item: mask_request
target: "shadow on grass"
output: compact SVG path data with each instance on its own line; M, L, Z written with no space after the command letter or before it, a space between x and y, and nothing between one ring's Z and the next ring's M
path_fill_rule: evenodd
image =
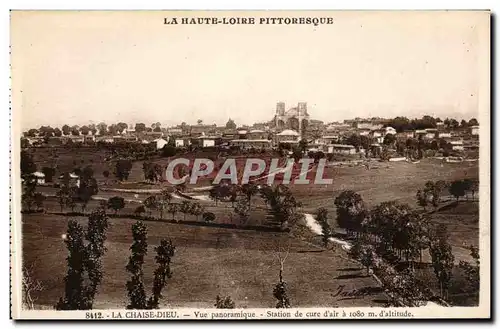
M343 272L352 271L359 271L364 269L362 268L344 268L337 270Z
M295 253L320 253L325 251L327 250L300 250Z
M121 214L108 214L106 215L110 218L125 218L146 221L163 222L173 224L196 226L223 228L231 229L248 230L266 232L289 232L289 228L282 228L278 226L266 226L246 225L242 225L226 223L218 223L201 221L183 220L161 219L156 217L135 215L136 214L129 214L125 213ZM53 215L66 216L87 216L91 213L73 212L46 212Z
M347 274L338 276L334 279L350 279L366 277L366 275L360 273L358 274Z

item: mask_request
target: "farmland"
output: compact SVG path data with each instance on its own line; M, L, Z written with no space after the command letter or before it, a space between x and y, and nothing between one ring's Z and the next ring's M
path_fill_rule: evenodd
M145 222L149 230L148 242L150 251L144 266L146 287L151 289L154 266L152 247L162 238L170 237L177 247L172 266L173 276L166 289L164 306L187 307L212 307L217 294L230 295L239 307L273 307L275 303L272 293L273 286L277 283L279 267L276 257L277 246L290 246L290 252L285 267L284 277L290 288L290 298L296 306L319 306L316 299L320 296L324 306L347 306L380 305L386 300L374 278L366 277L360 265L350 259L340 250L326 251L283 234L221 229L151 222ZM62 216L50 216L38 214L23 215L23 227L24 263L35 263L34 276L41 280L45 288L36 298L39 306L52 306L64 292L63 278L66 270L65 258L67 253L61 235L66 232L67 218ZM127 302L125 284L129 276L125 270L131 242L130 228L134 221L127 219L112 219L106 246L108 250L104 258L104 278L96 299L96 308L125 307ZM356 290L370 292L365 296L355 296ZM84 218L77 219L85 225Z
M329 250L319 248L319 239L302 227L303 234L293 235L287 232L272 232L187 224L181 221L199 221L194 215L176 214L180 222L144 221L148 229L149 253L144 267L146 288L150 292L155 265L153 247L163 238L171 238L177 250L172 263L173 277L168 281L163 307L212 307L217 294L228 295L241 307L273 307L276 302L271 291L278 280L279 265L276 258L278 246L290 245L290 254L285 265L284 278L290 289L289 294L292 306L381 306L387 298L374 278L366 275L361 265L348 258L346 251L335 245ZM290 185L291 192L302 204L300 212L315 213L320 206L329 210L329 222L335 231L340 231L335 220L336 209L333 202L342 190L348 189L358 192L370 208L381 202L395 200L417 208L415 194L429 180L451 180L478 177L478 162L444 163L434 159L426 159L418 163L375 163L369 166L331 166L327 168L327 177L333 177L333 185ZM88 205L88 209L98 208L99 198L106 199L116 195L124 197L127 201L120 213L112 218L106 245L108 250L104 257L104 277L96 298L95 308L126 307L127 300L125 284L129 277L125 269L132 240L130 230L135 221L128 216L149 194L122 191L140 188L159 189L166 184L144 184L141 161L134 162L128 184L111 182L102 175L103 170L112 171L111 165L105 162L106 153L79 152L78 155L70 153L58 157L60 170L72 170L75 165L91 165L102 189ZM61 236L66 232L68 218L76 218L85 226L86 218L60 215L58 202L50 196L44 206L46 213L23 214L23 256L25 264L35 264L34 276L42 282L45 289L36 296L39 307L52 307L63 294L67 252ZM464 243L478 245L478 201L459 203L431 214L431 222L444 223L448 228L456 264L460 260L470 260L469 252L462 247ZM236 220L230 202L221 202L217 205L208 198L208 193L189 190L197 202L216 215L215 224L234 224ZM253 197L251 215L245 225L264 226L269 223L269 213L261 198ZM35 153L35 161L38 167L45 165L50 159ZM44 186L37 189L48 195L54 195L58 188ZM435 280L431 269L419 271L421 277ZM158 159L160 163L165 164L167 159ZM429 256L424 254L424 261L429 261ZM151 214L159 218L158 211ZM164 218L170 218L171 214L164 214ZM172 202L182 202L181 198Z

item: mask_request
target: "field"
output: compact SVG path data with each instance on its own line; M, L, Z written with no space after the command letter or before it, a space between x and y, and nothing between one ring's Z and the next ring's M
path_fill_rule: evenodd
M381 306L385 297L376 281L365 273L355 261L348 260L346 252L336 245L331 251L326 251L308 242L317 242L317 238L302 240L287 234L148 221L150 252L145 267L146 284L150 290L153 270L153 246L163 237L171 237L177 248L173 264L173 277L167 285L165 306L212 306L218 293L231 296L239 307L274 307L272 290L278 279L277 245L291 244L290 254L285 265L285 279L289 285L292 306ZM320 207L328 208L330 224L336 229L334 199L343 189L351 189L359 193L370 208L383 201L398 200L416 208L415 192L429 180L451 180L478 177L478 162L445 163L432 159L425 159L417 164L403 162L391 163L374 162L369 166L339 166L327 168L327 177L333 177L333 185L290 185L293 194L303 205L300 211L313 214ZM60 209L55 199L49 199L44 206L49 213L23 215L23 257L27 264L35 264L35 277L42 281L45 290L37 296L39 305L52 306L63 293L63 279L66 270L65 259L67 252L60 235L66 231L68 217L52 214ZM113 218L107 241L108 250L104 260L105 277L96 300L96 308L125 306L127 301L125 286L129 274L124 270L128 257L131 240L130 228L134 220L126 218ZM456 264L461 260L471 260L463 244L478 245L479 227L478 202L464 201L434 213L431 217L432 222L447 224ZM83 162L92 165L102 188L139 188L160 189L159 185L143 184L142 162L134 163L128 184L109 183L102 175L103 170L111 170L106 163L98 161L106 158L105 153L92 155L92 163L88 159ZM206 192L197 192L198 201L217 216L216 223L234 223L233 213L228 202L217 205L207 198ZM97 197L105 199L119 194L129 201L121 213L131 213L147 195L112 191L99 191ZM264 225L268 219L265 206L260 198L254 197L249 225ZM58 158L67 162L59 168L73 168L73 161L82 159L67 154ZM421 278L428 278L431 286L435 287L432 269L421 269ZM44 193L53 194L57 190L49 187L39 187ZM98 200L90 202L89 209L97 207ZM459 285L461 279L458 273L455 285ZM186 220L195 221L193 216L187 215ZM37 157L40 169L42 156ZM183 218L183 214L178 213L175 218ZM424 260L429 261L428 255L424 255Z
M386 299L377 283L372 277L366 277L365 272L356 262L349 260L341 250L326 251L290 237L284 233L271 233L224 229L152 222L145 222L148 228L149 253L145 265L145 284L150 290L155 266L153 247L162 238L170 237L177 248L172 264L173 276L166 289L164 307L212 307L217 294L230 295L239 307L273 307L276 303L271 291L278 280L279 263L276 259L278 247L285 248L290 244L290 253L285 263L284 278L289 286L290 299L294 306L340 306L382 305ZM51 216L39 214L23 215L23 254L25 264L34 264L34 276L43 282L45 289L36 295L38 306L52 306L64 292L63 279L66 269L65 259L67 252L61 236L66 230L67 218L62 216ZM108 250L104 258L104 278L96 299L95 308L125 307L127 300L125 284L129 276L125 270L131 242L130 228L134 221L127 219L112 219L106 246ZM87 221L83 218L79 218L83 225Z

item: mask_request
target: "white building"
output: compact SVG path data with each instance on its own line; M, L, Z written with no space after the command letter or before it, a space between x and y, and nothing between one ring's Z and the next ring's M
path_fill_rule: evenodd
M384 128L385 130L385 134L389 134L396 135L397 132L395 128L389 126Z
M168 144L168 143L165 139L161 138L157 139L153 141L156 143L156 149L158 149L156 150L163 149L164 146Z
M37 171L32 174L35 179L37 184L45 184L45 174Z
M450 138L452 137L451 132L438 132L438 138Z
M342 154L348 155L350 154L354 154L357 152L356 151L355 147L351 145L337 144L330 144L332 145L327 145L327 153Z
M471 135L479 135L479 126L471 126L470 129Z
M215 139L214 137L204 136L200 136L199 138L200 142L200 146L204 148L209 147L214 147L215 145Z
M280 133L276 134L276 138L278 143L298 143L299 139L299 133L293 130L285 130Z
M457 150L459 151L464 150L463 140L459 139L460 140L453 140L449 142L452 146L452 150Z

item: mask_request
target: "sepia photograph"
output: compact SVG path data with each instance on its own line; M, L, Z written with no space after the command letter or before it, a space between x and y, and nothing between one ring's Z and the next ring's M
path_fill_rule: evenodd
M490 272L490 11L44 11L13 10L10 14L11 104L11 317L15 319L172 320L489 318L491 305Z

